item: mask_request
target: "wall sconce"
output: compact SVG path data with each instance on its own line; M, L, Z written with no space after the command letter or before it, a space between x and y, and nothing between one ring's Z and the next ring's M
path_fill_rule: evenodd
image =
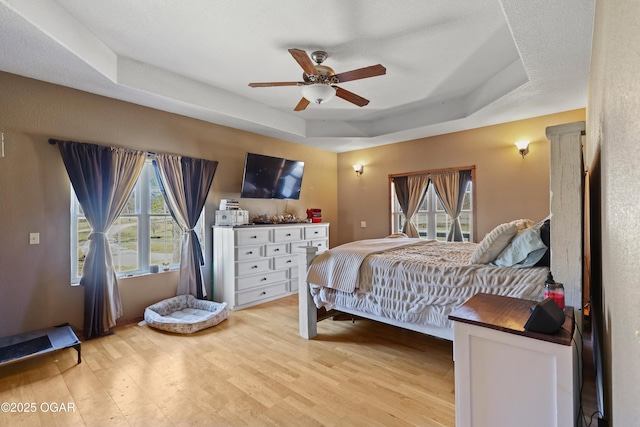
M362 174L363 174L364 169L362 164L354 164L352 166L355 172L358 177Z
M525 156L525 155L529 153L529 147L528 149L529 143L531 141L524 140L515 142L516 147L518 148L519 152L522 156L523 160Z

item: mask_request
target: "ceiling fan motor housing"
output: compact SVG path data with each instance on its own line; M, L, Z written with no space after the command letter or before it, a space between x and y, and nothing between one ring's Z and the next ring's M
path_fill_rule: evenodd
M339 83L339 79L332 77L335 75L335 71L330 67L321 64L328 58L328 54L324 51L316 51L311 54L311 58L317 63L314 66L317 72L316 74L311 74L303 73L303 78L304 82L311 84L335 84Z

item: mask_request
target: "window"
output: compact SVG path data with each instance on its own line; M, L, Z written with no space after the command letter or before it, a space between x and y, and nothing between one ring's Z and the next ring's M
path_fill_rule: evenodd
M112 226L108 234L114 267L119 277L147 273L150 265L159 265L171 268L178 267L180 260L180 246L181 230L170 214L161 192L151 160L147 160L124 209ZM89 245L88 237L90 228L72 187L71 216L71 275L72 283L79 282ZM202 235L202 220L196 230Z
M446 241L447 234L452 222L441 203L436 193L434 186L430 183L425 197L418 211L412 220L420 235L420 238L427 239L433 239L441 241ZM473 241L473 219L472 182L469 182L465 193L462 210L459 218L462 230L464 241L470 242ZM406 217L402 211L397 199L393 182L391 180L391 204L392 232L397 233L402 231Z

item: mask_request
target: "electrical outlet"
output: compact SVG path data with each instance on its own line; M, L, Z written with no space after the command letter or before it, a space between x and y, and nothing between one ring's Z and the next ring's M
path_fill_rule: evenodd
M39 233L30 233L29 236L29 243L32 245L36 245L40 243L39 238Z
M361 221L361 225L360 223L361 228L366 228L367 226L367 225L366 221Z

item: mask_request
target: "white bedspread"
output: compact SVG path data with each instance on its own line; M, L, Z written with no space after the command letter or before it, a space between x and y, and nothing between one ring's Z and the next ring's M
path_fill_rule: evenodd
M336 247L317 256L310 267L307 277L308 282L346 292L352 292L359 287L363 291L368 290L367 282L359 283L359 271L362 263L368 255L374 254L410 245L421 244L425 240L404 238L398 239L380 238L382 239L370 239L351 242Z
M337 309L344 308L395 320L401 322L435 326L448 328L452 326L447 317L450 312L477 293L481 292L534 300L539 299L542 295L548 268L542 267L518 269L468 263L476 243L448 243L432 241L421 241L421 243L394 249L366 257L359 270L359 288L354 292L345 292L315 284L309 280L312 295L317 306Z

